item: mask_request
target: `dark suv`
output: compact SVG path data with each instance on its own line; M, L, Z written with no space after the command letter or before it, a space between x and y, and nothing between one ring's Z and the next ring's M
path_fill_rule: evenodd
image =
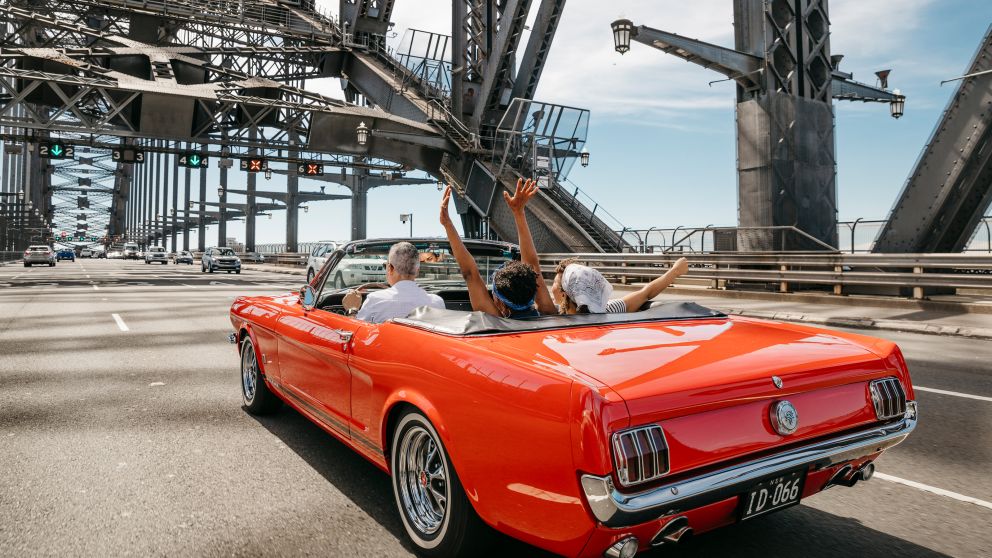
M240 274L241 270L241 263L240 259L231 248L223 247L210 247L205 250L201 258L201 272L208 272L221 271L234 272Z

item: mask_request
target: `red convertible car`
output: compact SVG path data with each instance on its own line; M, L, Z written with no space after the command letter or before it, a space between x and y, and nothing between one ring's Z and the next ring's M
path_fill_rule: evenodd
M232 339L240 349L243 402L249 413L266 413L288 404L391 475L398 511L409 537L424 555L472 556L490 528L564 556L625 558L647 549L786 508L834 485L852 486L873 476L873 460L914 431L917 417L910 376L899 349L889 341L799 325L727 316L691 303L654 303L638 312L507 320L471 312L465 285L444 240L415 241L420 250L434 254L422 264L419 283L445 300L447 310L420 308L405 318L374 325L354 319L341 306L348 287L367 292L382 285L359 285L366 274L347 274L344 286L335 272L357 261L375 277L392 241L357 241L335 252L312 282L293 295L238 298L231 307ZM467 244L485 276L517 253L514 245L470 240Z

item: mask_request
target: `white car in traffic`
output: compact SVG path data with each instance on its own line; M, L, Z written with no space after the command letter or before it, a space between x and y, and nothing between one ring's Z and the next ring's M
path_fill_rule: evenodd
M164 247L160 246L151 246L145 253L144 258L146 265L155 262L160 263L164 265L168 265L168 255Z
M307 261L307 283L310 283L316 274L320 271L327 259L342 243L332 241L321 241L313 249L310 254Z

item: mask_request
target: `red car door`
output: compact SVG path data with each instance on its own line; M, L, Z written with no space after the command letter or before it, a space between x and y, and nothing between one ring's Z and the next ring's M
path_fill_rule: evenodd
M280 365L281 381L289 395L318 418L346 436L350 434L349 430L351 397L350 393L351 373L349 367L351 337L367 324L357 320L320 309L305 311L297 304L279 317L279 328L278 356Z

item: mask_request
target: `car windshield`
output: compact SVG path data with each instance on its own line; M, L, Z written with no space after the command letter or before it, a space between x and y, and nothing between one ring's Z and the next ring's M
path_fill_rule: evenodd
M49 250L50 249L46 246L32 246L28 249L31 251L40 252L44 252Z
M218 249L218 251L219 255L224 256L234 256L235 254L233 250L229 248L220 248L222 249Z
M149 249L152 252L165 252L165 249L162 247L153 247Z
M350 288L367 283L382 282L386 280L385 266L390 244L357 247L358 251L346 253L328 273L327 284L335 288ZM421 264L417 282L421 284L427 284L443 282L455 282L459 285L464 286L464 279L447 242L415 242L419 251ZM504 263L512 258L512 254L503 250L502 246L489 246L481 247L469 245L468 247L473 256L484 279L488 282L491 275Z

